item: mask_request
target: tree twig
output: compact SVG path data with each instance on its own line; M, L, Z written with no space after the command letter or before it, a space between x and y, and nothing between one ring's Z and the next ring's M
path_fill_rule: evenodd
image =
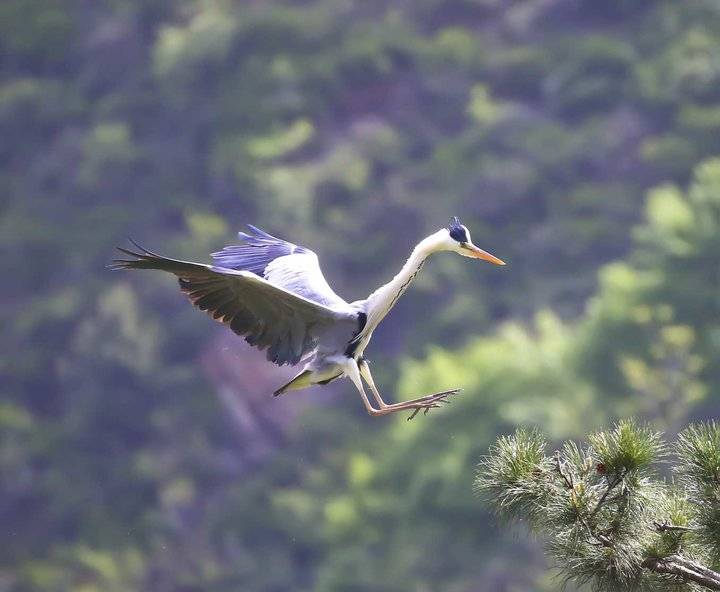
M675 525L670 524L667 522L661 523L653 522L653 527L655 531L660 532L672 531L681 532L691 532L695 529L691 527Z
M712 590L720 590L720 573L715 572L695 562L677 555L673 555L665 558L648 558L643 562L643 566L648 569L657 573L674 575L680 577L685 581L690 581Z
M608 483L608 486L602 496L601 496L592 512L590 514L590 518L594 517L600 509L604 502L606 501L609 494L617 485L621 483L625 474L624 472L621 474L616 476L614 480Z
M601 546L606 547L612 546L612 542L609 537L604 534L595 532L581 512L577 512L577 520L584 526L590 536L596 540ZM566 473L563 469L560 451L555 451L556 470L562 478L567 488L571 490L574 496L575 486L572 473ZM606 492L602 499L604 499L608 492Z
M555 453L556 469L559 474L563 479L568 489L574 490L574 484L573 480L572 475L566 475L563 469L561 459L560 451L556 449Z

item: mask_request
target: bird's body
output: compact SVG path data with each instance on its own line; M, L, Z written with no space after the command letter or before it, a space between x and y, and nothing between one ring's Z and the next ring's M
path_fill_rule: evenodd
M250 225L250 233L238 233L244 244L229 246L213 254L214 265L187 262L167 258L137 246L140 252L119 249L134 259L116 260L112 267L118 269L157 269L172 273L178 277L182 291L187 294L193 304L244 337L251 345L267 350L267 359L279 365L306 362L301 372L291 381L276 391L276 395L317 384L325 384L342 377L349 377L358 389L369 413L380 416L400 410L425 411L436 406L457 389L393 405L385 404L375 386L363 354L375 329L420 271L427 257L435 251L452 250L464 255L503 264L500 260L471 244L467 229L455 218L449 227L432 234L418 244L399 273L365 299L348 303L334 292L324 278L316 255L309 249L278 239ZM361 378L367 382L379 409L371 405L364 391Z

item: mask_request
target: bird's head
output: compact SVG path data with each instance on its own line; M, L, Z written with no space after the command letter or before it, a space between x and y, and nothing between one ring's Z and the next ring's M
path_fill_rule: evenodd
M469 230L460 221L458 217L452 217L449 226L442 230L441 249L453 251L463 256L472 258L481 259L499 265L505 265L505 262L491 254L478 247L472 243Z

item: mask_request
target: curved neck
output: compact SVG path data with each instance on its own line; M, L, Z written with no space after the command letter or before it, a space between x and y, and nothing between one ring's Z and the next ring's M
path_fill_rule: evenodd
M414 248L410 256L399 272L386 284L380 287L366 299L366 309L368 316L366 327L370 332L392 308L421 270L426 258L437 249L439 238L439 232L427 237Z

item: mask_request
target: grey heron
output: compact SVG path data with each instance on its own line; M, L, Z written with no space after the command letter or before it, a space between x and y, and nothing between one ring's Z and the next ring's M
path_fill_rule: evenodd
M280 239L248 224L249 233L237 233L242 244L227 246L211 255L215 264L204 264L170 259L148 250L133 242L138 251L117 248L131 259L115 259L110 267L114 269L152 269L166 271L177 276L181 289L195 306L226 325L253 346L267 350L267 360L279 365L305 363L303 369L292 380L275 391L275 395L315 385L324 385L342 377L348 377L360 393L365 408L371 416L382 416L399 411L410 410L410 420L421 410L425 413L446 401L461 389L453 389L394 404L386 403L374 383L367 360L362 357L374 331L420 271L427 257L435 252L447 251L501 265L506 263L471 243L470 231L454 216L448 226L428 236L416 245L403 267L391 280L364 299L348 303L334 292L323 276L316 253L306 248ZM377 407L373 406L364 390L363 379L369 388Z

